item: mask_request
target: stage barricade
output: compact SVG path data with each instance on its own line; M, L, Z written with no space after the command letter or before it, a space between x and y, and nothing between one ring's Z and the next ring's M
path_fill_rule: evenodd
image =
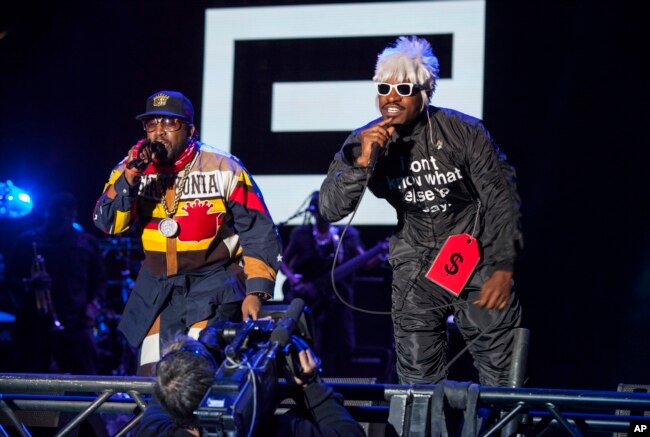
M548 428L560 428L568 435L578 436L595 431L626 433L636 424L647 425L650 417L636 415L650 410L650 393L644 392L573 390L530 388L486 387L466 382L446 381L440 384L407 386L402 385L343 383L327 381L346 398L346 406L356 419L365 423L387 425L373 428L382 431L369 432L369 436L390 435L424 437L434 435L445 425L444 421L450 407L464 414L464 435L497 436L513 420L517 421L517 433L536 435ZM137 423L152 393L153 378L26 374L0 374L0 404L3 430L11 428L11 435L31 436L25 418L27 412L53 412L78 413L68 423L60 424L56 436L68 435L92 414L101 413L129 415L129 419L115 435L124 436ZM481 411L493 411L494 420L486 426ZM289 385L281 384L282 390L289 390Z

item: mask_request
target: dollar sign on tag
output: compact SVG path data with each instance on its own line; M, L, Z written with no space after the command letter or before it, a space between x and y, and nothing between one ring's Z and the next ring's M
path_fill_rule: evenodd
M448 275L454 275L459 272L459 267L457 262L455 261L459 261L461 264L464 260L461 254L457 252L454 252L450 257L450 261L453 267L449 267L448 264L444 264L444 269Z
M476 239L470 235L464 234L456 234L448 237L425 276L429 280L435 283L458 297L472 274L480 259L479 247Z

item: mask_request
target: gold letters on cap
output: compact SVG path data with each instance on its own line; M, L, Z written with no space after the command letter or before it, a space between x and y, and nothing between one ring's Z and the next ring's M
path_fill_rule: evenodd
M154 107L165 106L167 101L168 100L170 96L166 95L167 94L160 93L153 98L153 105Z

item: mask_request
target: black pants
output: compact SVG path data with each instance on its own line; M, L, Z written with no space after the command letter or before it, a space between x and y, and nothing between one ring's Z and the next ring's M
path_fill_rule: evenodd
M187 298L185 294L185 290L181 288L175 288L170 295L168 303L160 314L160 322L161 326L160 337L160 347L170 340L177 334L186 334L188 329L188 323L186 319L187 303ZM211 326L221 321L241 322L242 318L241 307L242 301L235 301L233 302L223 303L217 306L213 315L207 319L207 326Z
M157 277L141 272L136 286L129 299L119 327L125 334L130 333L133 340L137 340L140 333L148 332L139 345L138 358L138 375L145 376L153 375L154 363L159 360L162 346L177 334L188 334L193 326L198 330L206 322L208 326L223 320L240 322L242 318L241 305L245 295L245 288L236 275L235 271L219 266L208 266L202 270L165 278Z
M473 304L480 294L480 287L487 278L477 271L458 298L424 277L425 269L416 261L400 264L394 271L392 289L392 312L397 360L397 373L402 384L433 384L445 379L447 375L447 319L450 314L454 315L455 322L466 343L472 345L468 348L478 372L480 385L494 386L507 385L513 346L513 329L521 325L521 309L514 290L507 307L502 310L488 310Z

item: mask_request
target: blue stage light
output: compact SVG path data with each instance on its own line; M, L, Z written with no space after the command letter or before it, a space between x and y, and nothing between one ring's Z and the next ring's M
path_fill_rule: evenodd
M22 193L18 194L18 199L23 202L27 203L31 203L31 197L26 193Z
M19 218L27 215L33 210L33 202L30 195L23 190L17 187L9 180L5 182L0 182L0 218Z

